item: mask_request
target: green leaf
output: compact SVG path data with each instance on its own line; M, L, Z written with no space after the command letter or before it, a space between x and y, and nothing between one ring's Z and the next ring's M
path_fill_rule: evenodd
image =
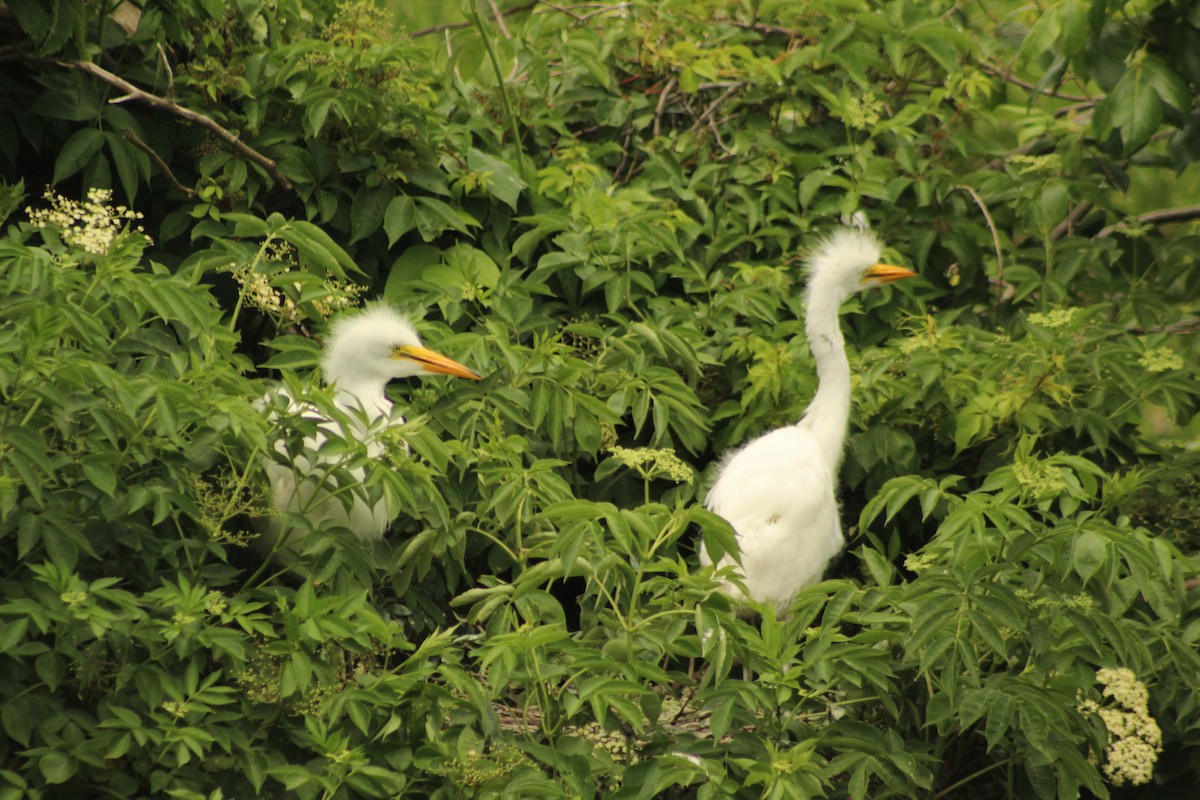
M1181 115L1185 115L1191 110L1193 103L1192 95L1186 83L1178 74L1159 59L1152 56L1146 56L1142 64L1145 79L1152 87L1162 101Z
M401 195L392 199L388 205L383 218L383 226L388 238L388 247L392 247L402 236L415 227L416 223L416 206L411 196Z
M75 174L84 168L99 151L105 142L105 136L99 129L89 127L77 131L63 146L55 162L52 183L56 185L65 179Z
M109 497L113 497L117 486L117 476L112 464L106 460L92 457L85 457L80 465L87 479Z
M1141 149L1159 128L1163 118L1163 103L1151 82L1146 67L1138 65L1127 69L1121 79L1097 109L1093 122L1099 138L1104 139L1112 129L1120 130L1124 154L1129 155Z
M345 251L319 227L306 221L294 220L278 230L278 236L296 246L303 259L312 261L327 274L343 280L347 279L347 272L354 272L364 274Z
M149 174L149 159L145 154L122 136L112 131L106 131L105 136L110 154L126 198L131 205L135 202L141 177Z
M453 207L442 201L432 197L420 196L416 198L418 228L424 241L431 241L445 230L454 230L465 234L469 232L469 227L480 227L479 221L463 210Z
M50 784L58 784L66 782L75 774L77 767L77 762L68 756L58 752L49 752L41 757L38 762L38 768L46 782Z
M1102 536L1090 530L1084 530L1076 539L1072 548L1072 565L1075 571L1085 583L1103 566L1107 556L1107 542Z
M426 280L447 288L458 288L467 285L494 288L500 280L501 273L497 265L485 252L465 243L458 243L444 254L445 263L432 265L423 270L422 277Z
M386 211L389 207L395 191L391 183L385 183L375 187L360 187L353 197L351 208L351 226L350 245L372 234L382 226Z
M469 168L476 173L489 173L486 178L487 191L513 209L517 210L519 195L525 186L516 169L504 161L473 148L468 152L467 163Z

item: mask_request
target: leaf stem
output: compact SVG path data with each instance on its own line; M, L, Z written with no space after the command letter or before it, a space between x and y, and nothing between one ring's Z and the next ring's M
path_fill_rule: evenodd
M533 187L532 179L521 143L520 131L517 122L508 94L507 83L504 76L493 44L484 25L482 15L474 8L468 17L479 32L480 36L496 77L499 94L512 137L516 155L518 169L527 187Z

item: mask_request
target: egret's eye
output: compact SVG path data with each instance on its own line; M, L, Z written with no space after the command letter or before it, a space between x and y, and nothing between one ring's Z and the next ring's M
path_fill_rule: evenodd
M391 352L396 355L399 355L403 353L403 345L396 344L391 346Z

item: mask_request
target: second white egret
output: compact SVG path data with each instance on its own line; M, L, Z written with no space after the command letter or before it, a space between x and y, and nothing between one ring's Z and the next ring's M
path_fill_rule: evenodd
M367 543L380 539L398 509L389 509L384 499L370 500L363 485L367 478L367 468L348 457L346 447L325 448L329 439L355 439L365 445L367 459L377 460L385 453L380 436L387 428L404 422L384 393L388 380L413 376L446 375L478 380L480 376L468 367L424 347L411 322L387 304L372 304L362 311L345 315L334 322L320 363L325 380L334 390L333 414L324 413L314 405L287 398L289 410L307 423L308 431L299 447L280 438L274 448L283 458L264 458L276 514L299 513L315 528L325 524L347 528ZM291 555L298 549L301 531L288 525L275 516L260 548ZM343 470L338 478L332 473Z
M735 599L749 599L774 606L781 615L799 590L821 579L826 568L844 545L835 488L848 426L851 397L851 376L839 322L840 305L859 290L915 276L911 269L879 263L883 245L873 233L861 228L841 228L819 244L809 260L805 326L819 381L817 392L799 422L764 434L726 457L705 502L708 508L732 524L740 553L740 565L727 553L718 566L733 565L743 581L745 593L727 580L721 590ZM713 563L705 549L701 551L701 564Z

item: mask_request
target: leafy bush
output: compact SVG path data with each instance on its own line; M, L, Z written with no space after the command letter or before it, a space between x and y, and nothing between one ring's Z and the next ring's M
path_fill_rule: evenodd
M87 2L2 5L0 164L5 231L0 244L0 582L0 790L4 797L426 797L1053 797L1188 796L1200 778L1196 467L1196 210L1182 201L1195 190L1198 19L1181 5L1055 2L1037 14L1011 3L980 11L944 4L650 2L469 11L461 22L407 35L370 3L127 3L107 17ZM925 281L862 296L843 311L857 398L841 482L848 555L782 617L741 618L695 559L696 544L732 549L732 531L699 504L720 453L798 416L815 389L796 256L812 233L861 210ZM404 507L385 543L371 550L342 530L313 530L296 564L264 563L247 549L268 511L260 462L278 432L260 409L270 376L320 407L330 400L313 376L324 318L375 294L417 313L426 339L487 376L481 383L427 381L398 391L408 419L360 489ZM366 456L345 442L348 466Z

